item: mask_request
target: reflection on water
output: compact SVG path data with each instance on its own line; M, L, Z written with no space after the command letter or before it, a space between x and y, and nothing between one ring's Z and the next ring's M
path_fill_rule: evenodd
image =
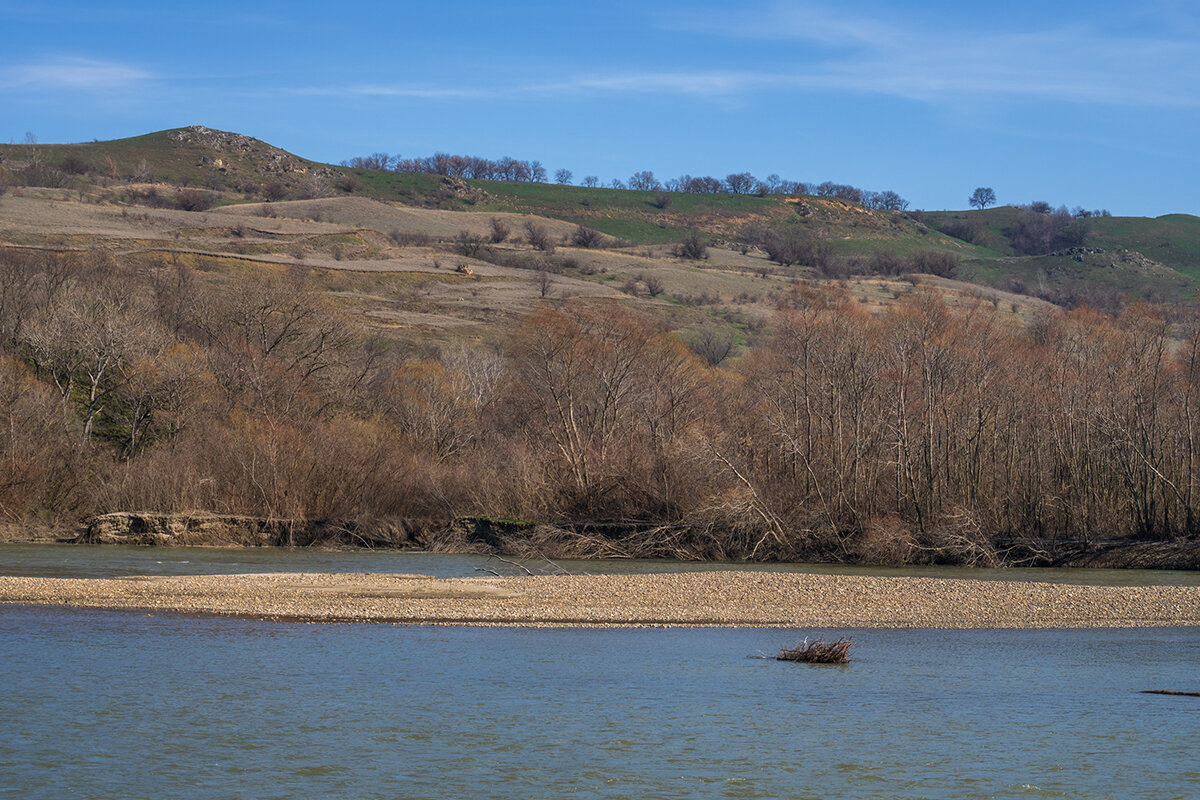
M755 630L545 630L286 624L9 606L0 610L0 795L26 798L235 797L443 798L447 797L808 798L1192 798L1200 796L1200 699L1138 694L1148 688L1199 690L1200 629L1049 631L827 631L854 637L854 661L845 667L819 667L746 657L761 651L771 653L817 631Z
M806 564L761 564L688 562L661 560L524 560L521 567L502 559L480 555L453 555L406 551L337 551L273 548L172 548L35 544L31 545L0 545L0 575L59 577L109 577L131 575L169 575L274 572L321 572L412 573L443 577L481 576L496 573L503 575L552 574L563 572L602 574L694 571L719 569L804 572L822 574L860 574L896 576L960 577L987 580L1019 580L1102 585L1200 585L1200 571L1053 569L984 569L941 567L880 568Z

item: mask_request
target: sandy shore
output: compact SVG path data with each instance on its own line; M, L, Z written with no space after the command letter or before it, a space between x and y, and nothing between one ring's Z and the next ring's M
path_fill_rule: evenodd
M275 574L75 579L0 577L0 602L237 616L290 621L545 626L715 626L1009 628L1066 628L1200 625L1200 587L1106 587L953 579L812 575L784 573L705 572L647 575L435 579L410 575L335 574Z

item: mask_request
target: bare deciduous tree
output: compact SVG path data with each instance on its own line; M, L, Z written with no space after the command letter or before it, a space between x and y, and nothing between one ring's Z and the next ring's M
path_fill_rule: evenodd
M548 253L553 253L555 249L555 244L553 239L548 232L544 225L533 220L526 220L524 226L526 233L526 238L529 244L536 249Z
M996 195L993 189L989 187L980 187L975 189L969 199L970 205L981 210L985 209L988 206L996 203Z
M628 185L629 188L634 190L651 191L662 189L660 182L655 177L652 171L645 170L636 173L629 178Z
M753 175L747 172L729 174L726 178L725 183L730 192L736 194L742 194L749 193L754 187L756 180Z
M461 255L472 258L477 257L487 246L487 241L481 234L473 234L464 229L457 234L454 241L455 250ZM493 237L495 234L495 230L493 226Z
M651 297L657 297L665 292L665 286L663 282L659 277L652 275L642 275L641 282L646 286L647 292Z
M734 338L732 332L726 328L719 328L714 325L708 324L701 326L687 336L686 341L691 350L711 366L718 366L732 355L734 347Z
M511 233L511 229L507 221L499 217L492 217L490 220L491 242L497 244L505 241Z
M708 245L698 230L692 229L685 236L672 250L676 257L692 260L701 260L708 257Z
M603 236L600 232L582 225L579 225L573 233L571 240L575 246L585 248L596 248L601 246L603 241Z

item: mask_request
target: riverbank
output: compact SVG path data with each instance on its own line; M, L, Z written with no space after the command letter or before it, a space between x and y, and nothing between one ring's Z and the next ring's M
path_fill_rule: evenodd
M1050 547L1033 550L1010 543L979 558L980 552L963 553L949 549L918 549L899 555L817 544L778 552L770 548L723 549L710 532L637 523L584 523L556 525L478 517L446 519L283 519L209 513L114 512L91 517L75 526L0 524L0 543L61 543L165 547L286 548L419 550L438 553L491 554L530 559L663 559L687 561L829 563L862 566L938 565L942 566L1200 570L1200 539L1177 539L1158 541L1120 538L1083 542L1061 541Z
M436 579L413 575L291 573L87 579L0 577L0 602L247 617L281 621L534 626L727 626L927 628L1072 628L1200 625L1200 586L1110 587L932 578L848 576L781 573L700 572L675 574Z

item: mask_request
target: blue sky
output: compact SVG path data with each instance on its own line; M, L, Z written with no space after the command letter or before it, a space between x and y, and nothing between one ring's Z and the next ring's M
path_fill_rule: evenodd
M723 176L734 171L897 191L919 209L963 208L973 187L993 186L1002 204L1041 200L1128 215L1200 214L1200 8L1191 0L1124 2L744 2L600 2L584 5L543 2L286 2L0 2L0 27L8 33L0 59L0 140L20 142L31 132L42 142L91 141L198 123L252 135L308 158L333 162L379 150L411 157L443 151L499 158L506 155L609 180L649 168L661 179L687 174Z

